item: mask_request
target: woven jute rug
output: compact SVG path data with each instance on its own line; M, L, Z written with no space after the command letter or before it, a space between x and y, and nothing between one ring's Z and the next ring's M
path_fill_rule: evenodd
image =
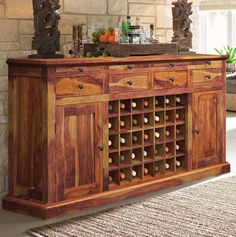
M44 237L123 237L160 237L181 237L220 236L225 237L232 236L236 236L236 177L231 177L216 181L187 188L160 196L138 203L120 207L97 214L85 217L80 217L54 224L33 229L28 232L31 236Z

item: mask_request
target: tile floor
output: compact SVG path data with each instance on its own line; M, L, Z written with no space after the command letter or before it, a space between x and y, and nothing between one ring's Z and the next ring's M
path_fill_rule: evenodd
M2 210L0 210L0 237L26 237L28 236L25 232L27 229L43 225L60 221L66 219L91 213L95 211L99 211L107 209L103 207L92 211L84 211L79 214L71 215L63 218L59 218L54 220L48 221L43 221L36 218L31 217L23 215L17 214ZM236 175L236 161L235 157L236 153L236 113L227 113L227 159L231 164L231 173L223 176ZM140 197L135 199L135 201L144 200L145 198L154 196L157 194L149 194L144 197ZM164 190L161 194L175 190L175 189ZM216 179L222 178L222 176L215 178ZM109 207L117 206L118 204L114 205ZM203 182L208 182L207 180ZM200 183L196 183L196 185ZM160 195L160 191L158 194ZM183 186L184 187L187 185Z

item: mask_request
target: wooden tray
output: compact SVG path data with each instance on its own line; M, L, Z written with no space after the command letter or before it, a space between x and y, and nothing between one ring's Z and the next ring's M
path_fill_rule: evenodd
M178 54L178 45L175 43L158 43L156 44L84 44L84 56L86 56L87 52L93 52L97 50L97 48L103 49L106 51L110 53L110 56L115 57L121 57L147 55L171 54Z

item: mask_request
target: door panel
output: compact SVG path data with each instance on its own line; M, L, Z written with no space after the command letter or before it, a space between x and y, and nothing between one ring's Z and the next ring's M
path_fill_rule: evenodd
M58 200L62 200L87 195L101 191L102 169L102 152L98 150L99 145L102 145L102 129L103 125L101 115L102 113L99 108L98 104L88 104L76 106L58 107L56 112L57 114L57 126L56 130L57 136L57 161L58 175L57 179L58 193Z
M211 165L217 164L219 161L219 155L222 154L222 144L221 140L219 136L220 135L219 131L223 131L223 122L221 118L221 109L223 109L222 102L222 91L215 91L213 92L206 92L194 93L193 98L193 160L193 168L198 168L205 167Z

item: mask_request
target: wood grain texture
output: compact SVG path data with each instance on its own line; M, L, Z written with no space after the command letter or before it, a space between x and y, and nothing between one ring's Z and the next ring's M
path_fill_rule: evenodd
M31 201L27 201L15 198L16 197L5 196L3 200L3 209L38 217L45 220L50 219L72 213L78 211L85 210L93 207L93 208L107 205L129 199L149 193L154 192L160 191L167 188L176 187L180 185L190 183L194 181L201 180L220 175L226 173L230 172L230 167L228 163L221 164L202 169L186 172L174 177L168 177L164 179L160 180L156 180L138 185L127 187L120 190L104 192L99 193L80 198L75 198L71 200L67 200L50 205L38 204Z
M183 87L187 87L188 85L188 71L186 70L173 70L175 71L170 71L154 72L154 89L163 89L170 88L175 87L173 88Z
M103 89L103 85L105 77L105 75L97 73L97 74L92 73L88 74L82 74L71 77L58 78L57 80L56 87L56 95L59 97L67 97L78 96L95 95L104 93Z
M27 65L39 67L42 65L59 67L70 66L70 67L75 66L96 66L113 65L126 64L135 63L133 64L142 63L140 64L147 63L166 63L173 62L177 63L187 61L196 62L197 65L207 67L212 67L213 61L222 60L226 60L228 56L220 55L208 55L204 54L188 55L172 55L164 54L166 55L150 56L137 56L122 58L103 57L95 58L78 58L52 59L32 59L22 58L14 59L12 58L7 60L8 65L14 65L23 66ZM202 64L199 64L198 61L202 61ZM208 65L209 60L211 63L211 65ZM220 68L222 66L222 62L221 64ZM196 66L194 64L194 69ZM218 64L219 66L219 61Z
M109 74L109 91L110 93L129 92L140 90L146 90L151 89L150 76L148 72L142 72L124 73L125 72L118 74Z
M57 201L59 201L76 196L82 196L97 192L101 189L101 182L102 158L98 149L99 146L102 146L103 142L101 134L103 125L102 121L99 116L100 112L97 104L87 104L83 105L77 106L57 107L57 125L57 167L58 179L57 184L59 193Z
M222 91L215 91L211 92L202 92L194 94L193 105L193 151L194 156L193 165L194 168L199 168L211 165L218 164L218 157L219 151L221 154L222 145L220 135L217 131L222 131L223 124L220 118L220 114L222 109Z
M95 207L134 197L145 193L220 174L229 171L229 166L225 161L225 56L196 55L164 55L160 56L118 58L74 59L9 59L9 192L3 202L3 208L26 213L46 219L67 213L73 210L80 210L91 207ZM162 97L171 99L172 108L166 105L158 112L170 114L170 119L178 113L184 120L182 126L184 130L184 141L178 140L183 148L185 160L183 170L175 167L177 157L184 158L181 153L174 159L165 155L170 161L171 171L162 172L162 176L156 176L154 170L154 162L149 160L134 168L137 172L138 177L134 178L135 182L130 184L131 177L127 178L127 182L120 181L121 172L129 176L131 167L126 165L121 170L111 169L108 163L109 151L108 143L109 133L108 124L111 118L109 112L108 106L111 101L118 106L117 113L113 119L118 122L115 126L120 127L118 116L123 116L124 121L129 124L132 111L121 111L120 102L126 100L129 104L132 100L143 101L145 97L150 103L149 116L151 122L156 109L154 104L155 98ZM131 155L131 135L130 130L124 134L129 143L126 148L121 146L116 130L114 141L119 149ZM112 175L122 185L109 186L109 176L111 171L117 172ZM175 106L177 94L186 99L184 106ZM176 156L173 140L163 139L169 143L172 155ZM152 142L142 140L140 148L140 153L144 150L144 145L153 146ZM147 132L150 140L154 135L152 125ZM170 129L173 135L178 122L173 122ZM143 172L144 167L148 169L149 173L146 177ZM145 114L144 105L137 105L142 107L141 116ZM145 134L142 126L141 137ZM115 154L115 159L119 159L119 154ZM199 129L199 135L193 130ZM83 89L78 87L83 83ZM173 77L175 81L169 81Z

